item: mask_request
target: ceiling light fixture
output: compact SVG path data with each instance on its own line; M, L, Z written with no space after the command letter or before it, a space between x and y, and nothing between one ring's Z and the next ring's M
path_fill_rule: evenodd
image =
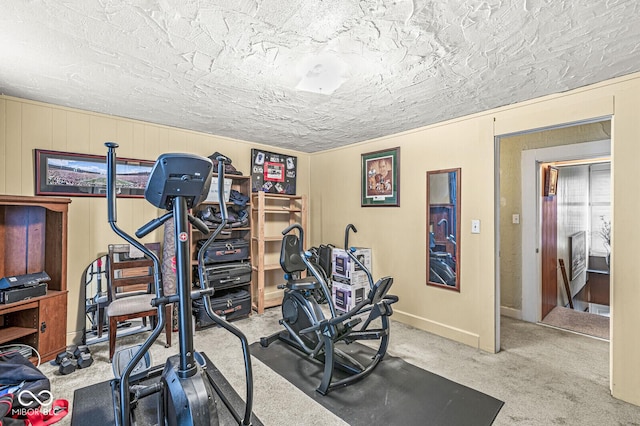
M296 87L297 90L305 91L327 95L330 95L346 81L345 75L347 70L347 65L341 59L334 55L327 53L307 57L301 61L297 68L297 73L300 79Z

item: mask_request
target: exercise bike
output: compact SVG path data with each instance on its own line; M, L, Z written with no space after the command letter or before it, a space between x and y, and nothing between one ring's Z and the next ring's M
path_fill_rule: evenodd
M366 273L370 288L367 296L347 312L339 313L334 305L325 276L308 260L309 254L304 251L304 230L299 224L293 224L282 231L283 237L280 259L280 264L285 273L286 284L280 286L284 291L282 306L282 318L279 322L286 329L260 339L262 347L267 347L272 343L279 340L295 348L304 354L325 363L321 382L316 391L324 395L337 388L347 386L369 375L383 359L388 346L390 327L389 317L393 314L391 305L398 301L398 297L387 294L393 282L393 277L384 277L374 283L371 273L356 257L353 253L355 249L348 249L349 230L357 231L354 225L349 224L345 231L345 248L350 258L354 262ZM378 341L378 349L366 365L335 346L338 342L349 344L360 340ZM329 316L327 319L314 294L319 291L323 293L328 305ZM334 369L345 371L346 377L334 380ZM371 325L378 318L381 326L375 328ZM310 275L306 277L301 276L306 270Z
M114 357L114 373L116 378L111 381L116 426L136 424L135 409L141 399L158 393L157 425L218 425L220 418L215 399L220 399L236 423L242 425L251 425L253 397L253 383L248 341L241 331L212 312L210 298L213 292L201 275L199 290L191 290L191 274L189 222L204 234L209 235L209 229L204 223L190 214L189 209L195 207L207 198L212 175L212 162L206 158L190 154L161 154L154 164L145 191L145 197L153 206L169 211L162 216L152 220L136 231L135 236L141 239L173 217L175 224L175 246L177 295L164 296L159 258L139 241L116 226L116 143L107 141L107 186L108 220L114 232L141 251L153 262L154 279L156 296L152 303L157 308L158 316L157 324L145 342L139 346L119 351ZM246 395L244 411L242 417L213 378L215 367L208 363L206 357L194 350L192 320L192 299L203 298L206 312L213 321L240 339L243 351L246 381ZM164 365L151 367L149 349L162 331L167 320L164 315L165 304L177 303L179 307L179 354L169 357ZM218 185L223 220L206 242L212 242L223 229L227 219L226 206L223 199L224 167L226 158L220 156L218 164Z

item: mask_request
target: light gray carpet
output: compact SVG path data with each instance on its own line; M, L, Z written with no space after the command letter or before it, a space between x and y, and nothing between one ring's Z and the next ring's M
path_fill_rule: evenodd
M497 354L487 353L396 322L392 326L389 353L407 362L461 384L493 396L505 402L493 425L640 425L640 407L611 398L609 388L609 342L503 317L501 332L502 351ZM255 391L255 412L265 425L292 425L345 426L344 422L259 361L253 358ZM241 353L236 340L217 328L197 332L195 338L197 348L205 352L240 394L244 394ZM72 404L74 390L112 377L106 342L91 346L96 362L90 367L65 376L56 375L56 368L47 364L40 368L51 378L53 397L69 399ZM251 343L257 341L260 337L280 329L278 324L279 308L272 308L262 315L255 315L234 323L244 331ZM165 350L162 338L151 349L156 363L162 363L165 358L177 350L177 346ZM118 339L119 346L135 343L144 336L138 335ZM70 415L60 424L69 425Z
M542 323L548 325L591 336L597 337L602 339L609 340L610 326L610 319L607 317L587 312L583 312L559 306L556 306L542 321Z

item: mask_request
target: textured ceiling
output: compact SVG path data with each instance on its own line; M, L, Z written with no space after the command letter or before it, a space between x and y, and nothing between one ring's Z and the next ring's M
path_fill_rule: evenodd
M98 0L52 1L1 0L0 5L0 90L3 94L309 152L319 151L386 135L640 71L640 3L636 0L440 0L358 0L217 0Z

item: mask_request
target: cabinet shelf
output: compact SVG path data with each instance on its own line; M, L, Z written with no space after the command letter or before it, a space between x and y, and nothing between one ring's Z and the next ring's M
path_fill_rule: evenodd
M67 318L67 241L68 207L71 200L66 198L0 195L0 267L0 277L9 277L41 272L46 272L51 279L47 284L47 291L45 295L11 303L0 305L0 344L27 344L37 350L40 354L42 362L49 361L66 348Z
M282 238L282 236L266 236L261 239L265 242L281 242ZM259 238L255 236L251 238L254 241L258 241L259 239Z
M266 213L298 213L302 211L303 210L299 208L295 208L283 207L281 208L265 208L264 211Z
M262 271L264 271L279 270L281 267L279 263L274 263L270 264L264 264L261 269L257 266L253 266L252 269L257 272Z
M0 344L4 344L18 339L22 337L37 333L38 329L37 328L17 327L8 327L0 329Z

